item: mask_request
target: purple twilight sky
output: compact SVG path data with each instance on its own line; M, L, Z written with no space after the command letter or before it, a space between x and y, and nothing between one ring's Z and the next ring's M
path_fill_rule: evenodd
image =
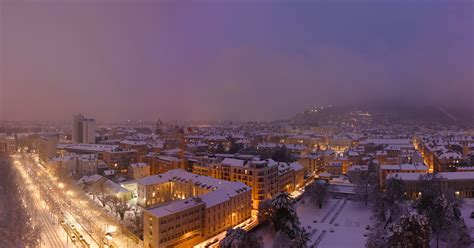
M474 1L468 1L355 1L250 1L219 1L61 0L0 0L0 120L50 119L55 120L69 120L74 112L80 112L100 120L147 119L186 119L203 120L216 119L265 120L289 117L309 106L325 104L347 104L378 100L394 102L473 106L474 80Z

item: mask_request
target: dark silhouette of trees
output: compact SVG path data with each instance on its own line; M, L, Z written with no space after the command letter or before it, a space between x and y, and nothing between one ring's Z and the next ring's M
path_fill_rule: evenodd
M30 205L32 201L31 197L27 191L20 186L19 181L20 180L18 173L13 167L14 166L8 158L2 158L0 154L0 174L2 178L0 181L0 187L2 194L1 198L8 199L8 204L3 204L3 211L6 213L0 221L0 247L38 247L40 240L41 230L35 219L35 209Z
M271 157L272 159L278 162L292 162L295 160L286 146L277 146L276 148L275 146L273 153Z
M259 248L263 247L263 245L260 239L249 233L243 229L239 227L238 228L232 229L227 230L227 232L225 238L220 242L219 246L222 248Z
M427 174L420 177L421 189L422 189L420 198L416 201L415 206L418 212L427 216L429 225L430 225L432 231L436 238L436 247L439 247L439 239L443 237L447 238L455 236L463 237L463 226L465 226L464 221L459 211L460 204L459 200L454 196L454 192L445 187L444 179L437 174ZM450 239L449 242L452 247L456 240Z
M245 146L241 143L237 143L236 141L232 140L230 145L228 153L234 154L240 152L244 147Z
M367 205L373 194L374 190L377 190L378 186L378 180L376 166L374 162L370 160L367 171L358 171L354 173L348 174L349 178L351 182L355 183L356 187L355 188L356 198L362 201Z
M428 220L425 216L414 213L409 214L401 216L399 223L391 226L390 228L392 235L388 237L388 243L389 247L416 248L425 248L429 247L430 237L430 226Z
M326 181L322 180L317 180L305 187L305 194L309 195L310 200L320 208L322 208L323 203L326 201L327 197L327 186L328 188Z

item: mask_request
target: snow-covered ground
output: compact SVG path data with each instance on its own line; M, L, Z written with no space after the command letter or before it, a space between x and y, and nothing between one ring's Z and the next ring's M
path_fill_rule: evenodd
M369 206L365 206L363 202L356 202L344 199L329 199L321 210L308 200L304 199L305 201L298 202L295 207L300 221L302 225L310 234L311 241L308 245L316 247L326 247L330 248L349 247L365 247L366 239L368 238L363 235L369 232L366 228L367 225L373 226L373 222L371 219L372 213ZM262 230L257 231L264 241L264 246L269 248L273 246L273 242L276 235L269 225Z
M467 227L470 232L471 238L472 239L474 240L474 218L470 218L471 212L474 212L474 199L464 199L464 203L461 209L461 212L464 219Z

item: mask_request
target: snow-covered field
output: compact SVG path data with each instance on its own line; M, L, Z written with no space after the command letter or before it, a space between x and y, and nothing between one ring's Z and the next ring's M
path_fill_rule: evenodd
M342 199L329 199L321 210L305 198L306 202L301 201L295 205L299 219L302 225L310 233L311 242L307 245L318 247L338 248L349 247L365 247L366 239L363 234L370 232L366 228L367 225L373 226L371 218L372 213L369 206L365 206L363 202L358 202ZM271 248L276 235L269 225L263 230L259 230L259 236L262 237L265 247Z

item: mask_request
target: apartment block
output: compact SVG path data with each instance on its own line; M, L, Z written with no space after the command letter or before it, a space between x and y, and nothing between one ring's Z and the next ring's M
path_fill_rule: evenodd
M0 135L0 153L4 152L11 153L12 153L16 151L16 146L15 137L13 136Z
M45 163L51 158L55 156L56 156L57 150L57 145L59 138L57 135L44 135L46 136L41 136L38 141L39 147L39 156L40 162L44 164Z
M111 168L117 169L126 172L127 169L130 164L138 162L139 158L139 154L137 150L130 149L126 149L117 148L113 149L109 149L105 150L100 154L99 153L99 158L101 159Z
M144 163L140 162L142 163L136 163L130 164L128 171L129 177L130 178L134 180L138 180L139 179L150 175L150 167L148 164Z
M285 163L279 163L272 160L246 160L230 158L225 158L220 162L212 163L208 165L194 165L193 172L203 175L208 172L207 176L235 182L237 181L242 182L252 188L252 208L257 209L261 201L272 198L277 193L283 191L291 192L297 188L302 186L304 182L304 169L302 165L298 163L289 164Z
M388 175L396 173L428 173L428 167L422 164L401 164L399 165L381 165L379 168L379 175L380 185L382 188L385 184L385 181Z
M147 208L144 214L144 247L189 247L227 230L243 222L251 217L251 188L240 182L231 182L214 178L196 175L180 169L175 169L162 174L149 176L138 180L138 204Z

